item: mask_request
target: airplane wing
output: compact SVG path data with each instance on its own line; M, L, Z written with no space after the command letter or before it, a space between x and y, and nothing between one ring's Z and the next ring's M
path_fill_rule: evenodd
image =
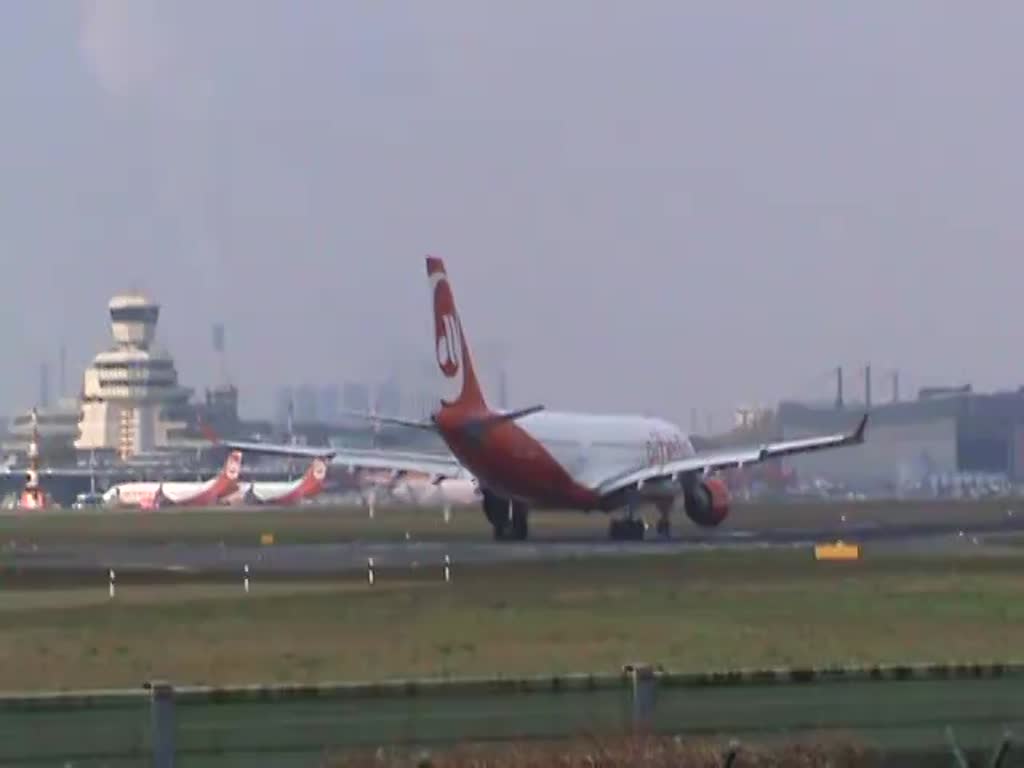
M216 444L246 453L257 455L264 455L314 459L319 458L329 459L335 455L337 450L329 446L312 446L292 444L279 444L251 441L236 441L217 438Z
M418 473L431 476L435 480L461 478L473 478L472 474L450 454L374 449L359 449L337 448L332 460L332 466L348 467L349 471L362 470L377 470Z
M385 416L381 416L374 413L355 411L342 411L340 415L352 418L356 418L375 423L432 431L436 431L436 424L430 419L411 420L397 417Z
M718 450L656 465L644 467L609 479L599 484L596 490L603 496L627 489L633 486L639 489L646 483L677 479L680 475L699 472L707 472L743 466L764 461L768 459L863 443L868 419L867 413L852 432L768 443L755 447Z
M437 425L433 417L425 420L410 420L393 417L383 417L372 413L345 411L343 415L362 419L380 424L386 424L437 432ZM543 405L534 405L529 407L507 412L502 412L485 418L468 420L466 429L479 431L506 421L513 421L538 412L545 409Z
M251 442L219 439L219 444L244 453L300 458L321 458L330 460L332 466L346 467L349 471L362 470L381 470L399 472L414 472L431 476L436 479L473 477L451 454L383 449L368 449Z

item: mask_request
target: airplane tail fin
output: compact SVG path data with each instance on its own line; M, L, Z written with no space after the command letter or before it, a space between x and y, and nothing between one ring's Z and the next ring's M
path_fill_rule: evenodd
M239 450L232 450L228 455L221 473L221 478L231 483L237 483L240 476L242 461L242 452Z
M443 408L458 408L477 413L489 411L475 372L470 351L457 310L443 260L437 257L427 256L426 265L433 310L436 361L444 384L444 395L441 401Z
M322 490L326 480L328 472L328 468L327 461L318 457L313 460L304 474L301 485L304 491L309 495L313 495Z

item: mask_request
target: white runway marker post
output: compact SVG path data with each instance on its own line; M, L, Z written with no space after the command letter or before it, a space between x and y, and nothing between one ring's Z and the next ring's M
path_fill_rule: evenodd
M446 554L444 560L444 579L447 584L451 581L451 563L449 555Z
M116 577L114 569L109 569L108 577L109 581L109 596L112 600L115 596L115 579Z
M249 574L249 565L246 563L244 566L244 590L247 595L250 589Z
M374 569L374 561L372 557L368 558L368 582L370 586L374 585L375 578Z
M443 520L445 524L449 524L451 520L451 505L445 505L443 509Z

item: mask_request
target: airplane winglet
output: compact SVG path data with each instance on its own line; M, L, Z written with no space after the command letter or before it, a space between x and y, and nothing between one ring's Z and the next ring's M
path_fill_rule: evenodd
M869 413L865 412L853 433L850 434L850 443L863 443L865 439L866 429L869 418Z

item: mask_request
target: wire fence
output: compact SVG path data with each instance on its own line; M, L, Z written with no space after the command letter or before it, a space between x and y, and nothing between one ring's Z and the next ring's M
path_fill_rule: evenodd
M0 696L0 765L7 767L52 765L67 768L138 766L312 766L328 754L384 746L437 746L476 741L548 739L581 735L641 732L755 741L805 734L839 733L854 736L882 754L906 756L943 752L964 766L983 753L994 755L987 764L1009 766L1015 754L1011 735L1024 721L1024 663L737 671L702 674L672 674L641 665L630 666L620 675L585 675L544 678L403 681L375 684L278 685L225 688L176 687L162 681L135 691Z

